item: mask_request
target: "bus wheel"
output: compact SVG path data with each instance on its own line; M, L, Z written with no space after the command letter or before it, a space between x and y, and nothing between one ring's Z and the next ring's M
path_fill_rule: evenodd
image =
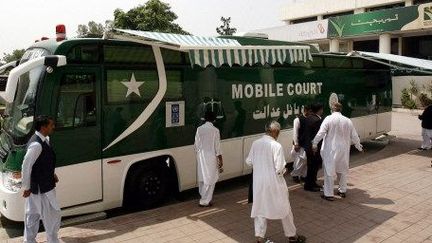
M154 165L150 166L141 166L135 169L130 175L128 179L125 202L126 206L142 209L146 209L156 207L162 204L166 197L169 190L169 173L167 166L159 165Z

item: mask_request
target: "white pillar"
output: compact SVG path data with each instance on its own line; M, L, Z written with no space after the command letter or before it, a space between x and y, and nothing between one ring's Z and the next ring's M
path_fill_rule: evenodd
M353 44L354 46L353 40L347 40L347 52L349 52L353 51L354 47Z
M329 43L329 51L332 52L339 52L339 40L337 39L331 39Z
M400 37L398 39L398 55L402 55L403 49L403 39L404 38Z
M379 37L379 52L382 53L390 54L391 52L391 35L389 34L381 34Z
M405 6L412 6L413 4L413 0L406 0L405 2Z
M366 10L365 8L356 8L358 9L354 9L354 14L364 13Z

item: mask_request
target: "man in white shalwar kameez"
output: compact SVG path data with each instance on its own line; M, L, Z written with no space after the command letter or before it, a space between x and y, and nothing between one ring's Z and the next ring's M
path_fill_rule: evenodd
M299 139L300 129L305 129L301 127L301 123L304 127L304 120L309 114L310 110L310 106L304 106L304 114L300 115L300 116L295 118L293 122L293 146L291 151L291 155L294 162L293 167L291 174L293 181L299 183L302 179L306 178L307 172L307 164L306 151L301 147L299 143Z
M338 194L342 197L346 197L347 185L347 177L349 170L349 160L351 143L360 151L363 151L360 139L350 119L341 114L342 106L339 102L332 105L332 114L326 117L322 123L319 131L312 142L313 150L317 153L317 145L323 139L323 143L320 152L323 160L324 182L324 194L322 198L330 201L334 201L334 180L337 175L339 179L339 183Z
M215 185L219 178L219 173L222 169L223 163L220 141L220 132L213 124L215 117L214 113L209 111L205 115L205 123L198 128L195 137L195 143L194 143L197 159L197 171L198 175L199 191L201 198L199 202L199 206L204 207L208 207L212 205L212 199Z
M36 237L39 230L39 226L40 220L42 220L46 231L47 239L48 243L54 243L59 242L58 235L61 219L60 208L56 198L55 185L59 180L54 172L55 168L55 154L49 143L49 135L54 131L54 120L45 116L40 116L35 119L35 126L36 132L29 141L27 151L23 161L22 170L23 179L22 184L24 190L23 195L25 199L25 217L24 222L25 226L24 235L24 242L32 243L36 241Z
M255 235L257 238L257 242L264 242L268 219L272 220L281 219L285 236L289 238L289 242L305 242L305 237L296 235L296 228L293 221L293 216L289 201L288 189L284 177L286 161L285 160L283 147L275 140L278 138L280 130L280 124L274 121L266 125L266 135L254 142L245 163L253 167L253 202L251 216L254 220L255 224Z

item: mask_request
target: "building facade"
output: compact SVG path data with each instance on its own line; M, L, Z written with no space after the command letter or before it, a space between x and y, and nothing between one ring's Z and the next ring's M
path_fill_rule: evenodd
M337 52L348 52L353 50L397 54L412 57L427 59L432 59L432 0L309 0L305 1L296 1L283 8L281 20L286 24L278 27L256 30L252 31L258 33L266 33L272 39L300 42L317 43L322 51Z

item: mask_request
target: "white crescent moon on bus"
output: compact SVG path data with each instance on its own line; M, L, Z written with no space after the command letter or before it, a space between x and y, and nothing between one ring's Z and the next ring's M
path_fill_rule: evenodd
M102 151L105 151L119 142L134 132L142 126L146 122L156 109L162 100L166 92L167 88L167 83L165 70L160 48L155 46L152 46L153 51L155 56L157 66L157 70L159 78L159 88L157 93L154 99L150 103L132 124Z

